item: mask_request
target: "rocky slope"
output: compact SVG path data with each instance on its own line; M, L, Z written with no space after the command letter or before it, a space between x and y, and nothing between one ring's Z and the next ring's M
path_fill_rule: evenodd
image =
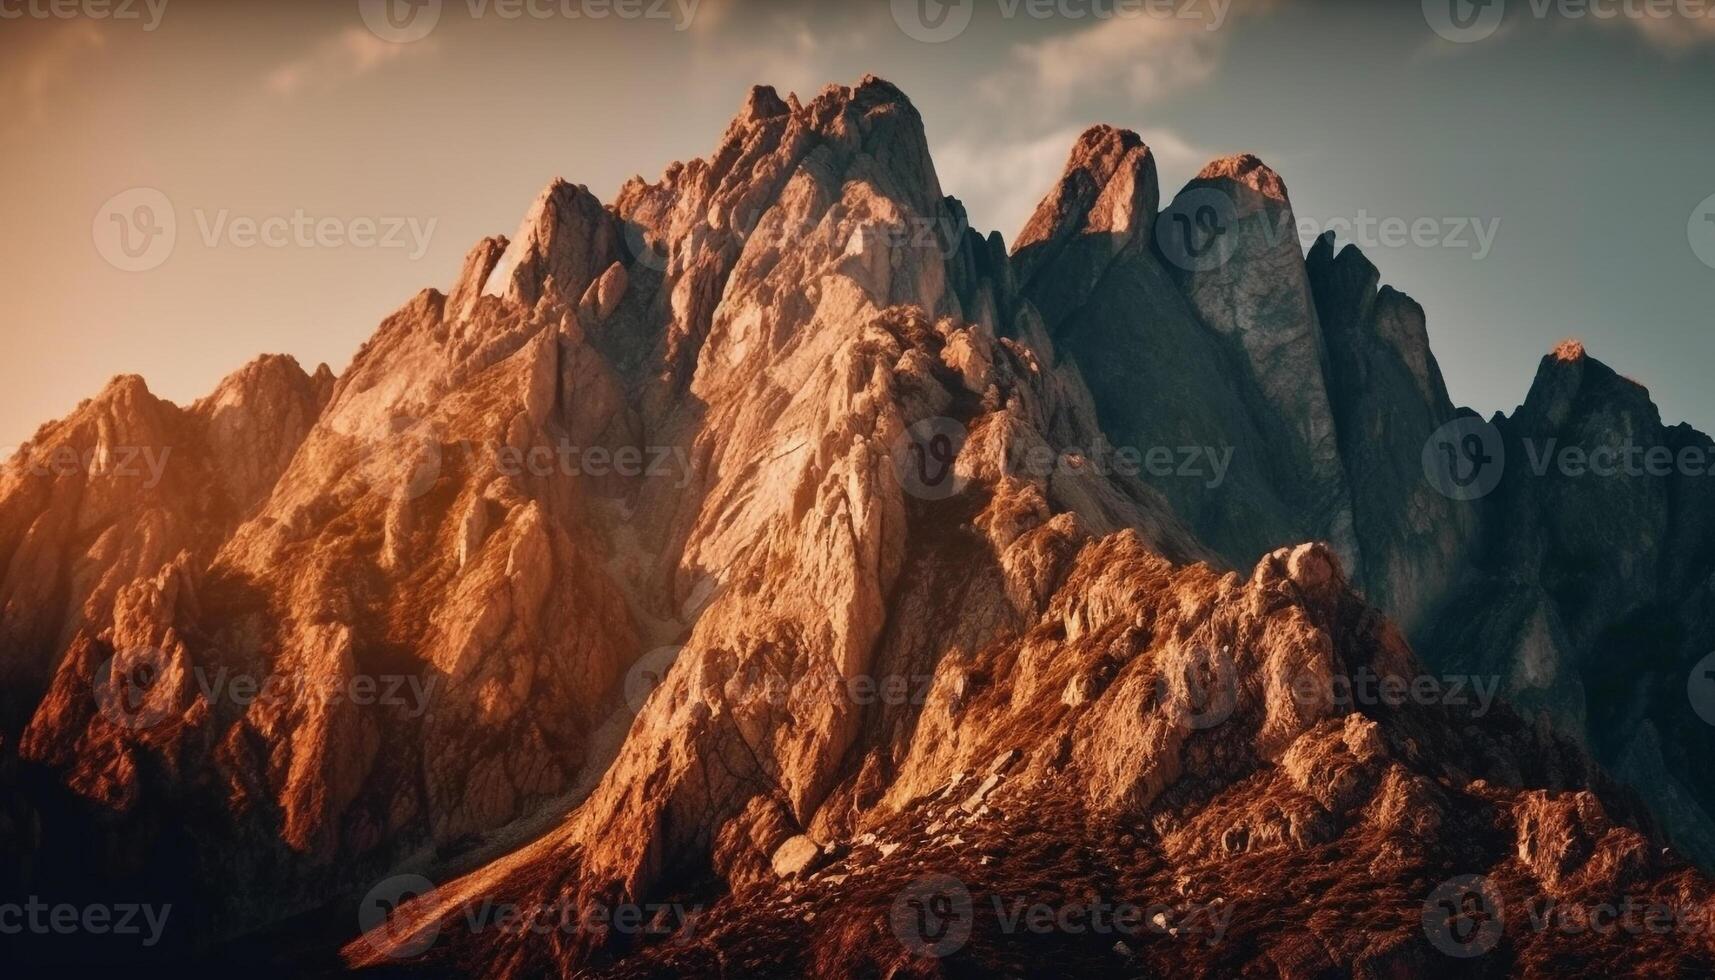
M374 929L344 949L352 966L491 975L961 975L1077 962L1104 972L1414 973L1443 962L1422 910L1444 878L1480 872L1517 905L1640 897L1681 910L1702 905L1709 883L1661 844L1652 816L1587 762L1588 751L1666 789L1649 800L1678 842L1697 840L1701 756L1661 745L1694 734L1668 683L1709 626L1708 505L1693 485L1560 487L1508 473L1490 497L1456 501L1424 476L1424 446L1457 415L1429 351L1423 313L1352 249L1299 251L1284 183L1252 156L1215 161L1164 210L1150 151L1133 133L1091 129L1010 253L941 192L916 110L896 87L869 77L802 102L756 88L711 155L626 184L611 206L560 180L543 190L513 235L479 242L447 292L424 291L387 320L338 381L264 360L183 411L123 381L36 441L82 447L172 441L197 448L150 493L116 494L103 467L57 494L17 460L0 483L0 534L11 543L4 663L20 677L0 778L16 790L0 817L1 866L23 886L76 894L167 893L184 909L166 952L183 956L317 907ZM928 872L955 876L976 902L1165 902L1164 916L1222 916L1222 943L1032 934L980 914L966 944L926 957L888 925L891 904ZM1645 398L1583 355L1559 365L1501 432L1599 441L1616 431L1682 446L1703 437L1661 428ZM1487 968L1609 963L1708 964L1708 935L1598 941L1525 928L1512 916ZM1430 664L1501 676L1523 712L1341 699L1363 677L1424 675L1405 637ZM516 929L488 916L511 903L547 914L627 908L650 926ZM1682 622L1647 671L1614 678L1612 648L1665 608ZM1636 516L1592 537L1588 506ZM1575 711L1605 669L1604 709Z

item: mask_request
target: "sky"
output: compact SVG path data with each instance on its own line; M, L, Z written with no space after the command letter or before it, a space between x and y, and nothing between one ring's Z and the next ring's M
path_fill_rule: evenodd
M382 319L424 286L449 287L468 248L486 234L510 234L535 194L559 176L609 199L627 178L710 152L753 83L805 95L875 72L901 86L922 113L943 189L967 202L973 225L1012 237L1059 174L1076 134L1097 121L1138 130L1156 153L1165 200L1214 157L1253 151L1283 176L1304 234L1329 229L1363 248L1389 283L1420 301L1453 399L1487 414L1521 402L1541 356L1566 336L1652 391L1666 421L1715 426L1715 139L1715 3L1708 0L1434 0L1340 4L1307 0L902 0L778 3L717 0L410 0L267 4L245 0L0 0L0 294L0 447L16 444L121 373L141 374L156 394L187 404L259 353L278 352L341 370Z

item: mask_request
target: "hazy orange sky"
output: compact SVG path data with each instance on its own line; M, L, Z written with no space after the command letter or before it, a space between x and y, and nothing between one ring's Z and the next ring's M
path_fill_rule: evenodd
M1563 335L1581 335L1596 355L1651 386L1668 417L1715 428L1715 389L1702 378L1715 361L1715 219L1715 141L1706 100L1715 87L1715 18L1664 22L1537 17L1519 0L1493 35L1467 44L1438 37L1419 5L1181 0L1170 16L1100 17L1101 0L1059 0L1038 17L1014 0L963 0L972 22L953 39L931 44L901 25L901 3L744 4L719 0L445 0L423 37L389 36L360 2L302 3L0 0L0 208L10 227L0 243L0 446L18 443L119 373L141 373L156 393L187 403L259 352L283 352L340 370L382 317L424 286L447 287L468 247L483 235L510 232L537 190L560 175L609 198L625 178L708 152L754 81L806 93L874 71L902 85L923 112L945 190L966 200L975 224L1011 234L1057 175L1075 133L1097 120L1137 128L1156 150L1168 196L1212 156L1254 150L1284 175L1301 220L1337 229L1385 219L1436 222L1444 240L1363 243L1386 279L1423 302L1454 398L1485 411L1513 408L1541 356ZM142 236L171 218L173 238ZM626 7L650 16L593 15Z

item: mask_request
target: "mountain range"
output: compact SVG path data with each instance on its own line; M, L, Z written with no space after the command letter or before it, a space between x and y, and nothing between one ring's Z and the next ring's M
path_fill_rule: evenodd
M478 242L448 290L424 290L386 319L341 375L267 355L183 408L124 376L36 435L0 476L0 887L53 902L132 901L173 908L158 943L143 951L123 936L40 941L42 960L221 962L256 972L530 976L1423 975L1699 973L1715 968L1712 928L1590 928L1589 909L1661 909L1676 925L1708 906L1715 859L1715 485L1709 436L1662 421L1647 392L1569 341L1544 356L1523 406L1488 420L1453 405L1429 344L1426 314L1357 249L1323 237L1305 254L1283 179L1253 155L1214 160L1164 206L1151 150L1134 132L1092 127L1011 247L942 192L917 110L895 86L871 76L804 101L756 87L710 155L625 184L610 204L563 180L543 189L514 233Z

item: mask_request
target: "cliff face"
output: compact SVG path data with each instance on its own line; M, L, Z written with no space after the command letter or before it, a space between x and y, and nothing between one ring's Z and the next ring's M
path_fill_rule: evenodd
M99 466L58 489L16 460L0 483L0 539L10 543L4 666L19 678L0 776L21 790L0 817L22 882L169 889L197 926L185 949L368 893L348 962L523 977L609 967L620 974L903 975L1085 963L1094 969L1392 973L1438 961L1421 913L1438 881L1483 872L1513 900L1591 901L1623 891L1682 906L1707 900L1707 881L1660 845L1653 818L1587 762L1585 750L1669 789L1649 800L1680 846L1696 846L1701 757L1661 747L1693 732L1668 681L1709 628L1710 503L1693 483L1562 485L1507 474L1489 497L1457 500L1424 474L1425 445L1458 419L1428 346L1423 312L1352 249L1299 251L1284 183L1254 157L1215 161L1162 211L1153 158L1134 133L1089 130L1010 254L941 192L915 107L891 84L871 77L804 102L756 88L711 155L627 184L610 207L561 180L542 191L513 235L479 242L448 292L424 291L387 320L339 379L265 358L182 411L124 380L37 439L42 447L177 443L194 448L148 493L119 493ZM932 870L982 901L1110 901L1220 914L1239 942L1201 946L1051 939L1020 953L991 915L948 958L922 957L885 925L890 902ZM1503 432L1509 452L1524 438L1708 440L1660 425L1645 396L1583 356L1553 365ZM1352 698L1366 677L1420 678L1418 658L1502 678L1524 711ZM706 916L649 929L492 929L469 910L502 902L540 909L705 906ZM1492 964L1608 961L1620 948L1510 929ZM1665 609L1679 618L1651 673L1612 677L1612 651ZM1707 936L1647 947L1645 956L1706 963ZM388 919L399 873L443 882ZM1637 685L1593 708L1596 683ZM785 916L806 940L779 948Z

